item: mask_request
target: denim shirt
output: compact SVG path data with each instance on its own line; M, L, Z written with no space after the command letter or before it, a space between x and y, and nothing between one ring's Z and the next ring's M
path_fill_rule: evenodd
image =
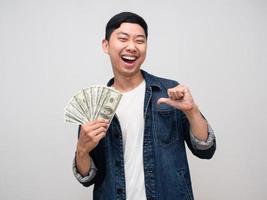
M162 97L168 97L167 89L177 86L177 82L170 80L157 77L150 74L142 70L142 73L146 82L146 87L144 105L144 121L143 158L145 182L145 188L147 200L193 200L193 195L189 170L185 147L185 141L193 154L202 159L210 159L214 154L216 147L215 137L211 137L212 141L210 148L195 148L190 137L190 128L188 120L183 112L168 105L164 104L157 105L157 100ZM81 182L85 187L94 184L93 198L96 200L126 200L126 194L124 170L123 144L122 135L119 122L115 114L106 135L99 143L94 150L89 153L97 170L94 178L87 182ZM112 86L114 80L112 78L107 85Z

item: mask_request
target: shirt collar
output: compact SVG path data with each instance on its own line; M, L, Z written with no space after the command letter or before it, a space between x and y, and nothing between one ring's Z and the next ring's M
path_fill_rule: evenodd
M157 87L161 89L161 87L159 83L156 79L156 77L143 70L141 70L141 72L146 82L146 87L148 88L153 87ZM108 81L107 86L111 87L109 86L113 85L114 81L114 77Z

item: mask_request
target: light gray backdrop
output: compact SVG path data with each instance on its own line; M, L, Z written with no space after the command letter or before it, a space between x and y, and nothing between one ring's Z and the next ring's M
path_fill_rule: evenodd
M95 84L105 84L112 74L108 57L102 51L101 46L105 25L109 18L118 12L125 11L137 12L145 18L149 26L149 40L148 57L142 68L152 73L177 80L189 86L202 111L216 131L218 146L214 159L208 161L195 158L188 152L195 196L197 200L251 200L263 200L267 198L266 186L267 182L266 140L267 128L266 118L267 110L266 80L267 54L267 3L263 0L212 0L194 1L190 0L180 1L176 0L152 1L132 1L48 0L44 1L38 0L0 0L0 124L0 200L85 200L92 199L92 188L84 188L74 179L71 169L77 138L77 126L63 123L63 110L70 97L83 87Z

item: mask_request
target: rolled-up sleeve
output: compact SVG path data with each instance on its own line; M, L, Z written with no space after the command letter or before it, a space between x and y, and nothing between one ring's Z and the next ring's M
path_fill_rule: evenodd
M76 157L75 159L74 157L73 162L72 170L75 177L81 184L86 184L90 182L95 176L97 171L97 169L91 157L91 167L87 176L82 176L78 171L76 163Z
M214 143L215 139L215 135L213 130L209 123L208 124L208 137L206 141L202 141L196 138L193 133L191 129L190 130L190 138L193 148L197 150L206 150L212 147Z

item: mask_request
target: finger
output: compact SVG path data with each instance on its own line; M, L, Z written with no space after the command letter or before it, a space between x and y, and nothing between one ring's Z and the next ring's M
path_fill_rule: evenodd
M106 135L106 132L103 132L99 133L99 134L95 136L90 138L90 139L83 143L87 146L92 146L92 143L94 147L93 148L97 145L102 138Z
M98 119L96 120L94 121L96 122L100 122L98 123L103 122L108 123L110 121L107 119Z
M169 105L173 107L176 107L177 102L169 98L160 98L157 103L160 104L164 103L165 104Z
M165 102L167 98L159 98L157 102L157 104L161 104L165 103Z
M107 129L103 127L99 127L99 128L93 131L90 135L95 136L96 136L101 133L104 132L106 133Z
M99 128L100 127L107 127L108 125L107 121L106 121L100 120L102 121L95 121L91 123L88 123L84 125L83 124L81 128L83 132L90 132L94 130Z
M168 94L171 99L175 100L180 99L184 96L183 93L183 87L182 87L179 85L174 88L172 88L168 89Z
M163 104L163 103L173 107L177 109L181 109L182 107L182 101L184 100L174 100L167 98L160 98L157 103L159 104Z
M95 140L99 142L102 138L106 136L106 132L102 132L98 134L95 138Z
M184 97L184 91L182 90L179 90L175 91L175 93L176 99L180 99Z
M106 133L107 129L106 129L102 127L98 129L97 130L86 133L84 136L79 138L81 141L86 142L93 142L91 141L95 142L97 136L102 133Z
M101 122L97 123L91 126L90 129L94 131L95 130L101 127L103 127L107 128L108 127L108 123L104 122Z
M92 142L97 144L97 142L98 144L100 140L104 137L105 137L106 133L106 132L100 132L99 134L91 138L90 143Z
M174 89L172 88L170 89L167 90L167 91L169 98L174 99L175 99Z
M178 87L180 92L184 95L188 93L190 94L190 91L188 87L184 85L178 85L181 87Z
M176 100L180 98L179 92L177 90L173 90L172 94L173 98L171 99Z
M100 123L104 122L102 123L106 123L110 122L106 119L96 119L98 120L94 120L86 123L85 125L94 125Z

